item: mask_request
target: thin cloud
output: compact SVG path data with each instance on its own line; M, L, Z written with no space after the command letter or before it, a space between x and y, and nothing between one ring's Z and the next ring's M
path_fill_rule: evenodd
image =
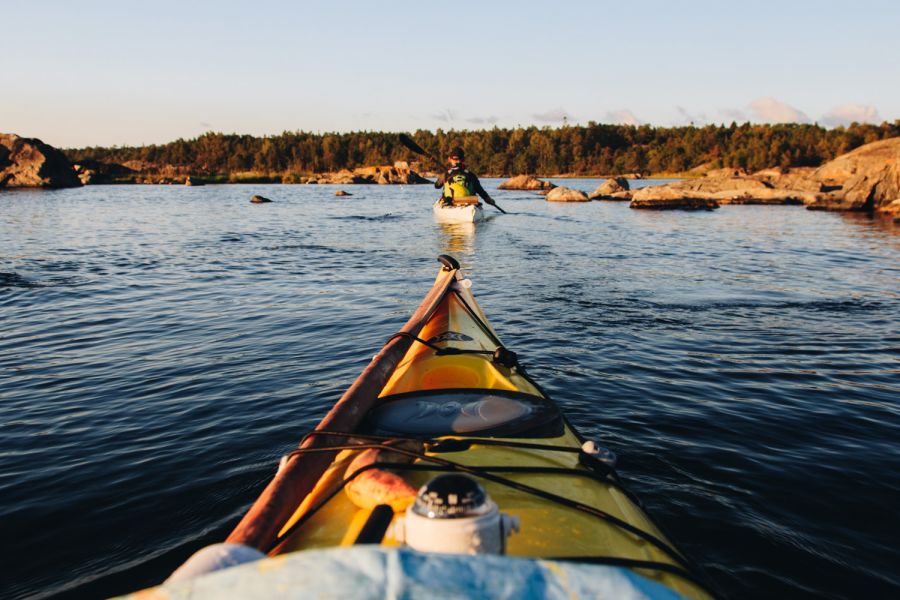
M620 124L636 126L644 123L635 116L633 112L627 109L619 109L621 110L608 111L604 117L604 121L608 123Z
M743 122L747 121L747 116L743 111L736 109L729 109L719 109L719 113L726 120L738 122Z
M432 113L431 117L437 120L447 123L451 123L457 118L457 114L451 109L447 109L442 112L433 114Z
M470 117L466 119L465 118L466 122L474 124L482 124L493 125L500 121L498 117L491 115L492 116L480 117Z
M707 116L703 113L691 114L683 106L676 106L676 110L681 117L681 122L684 124L691 124L702 125L707 122Z
M755 120L768 123L809 123L810 119L801 111L772 97L764 97L754 100L749 106L751 115Z
M833 127L842 126L847 126L854 122L861 123L881 123L882 119L878 111L874 106L864 105L853 103L850 103L834 108L821 117L821 122L827 126Z
M204 128L211 129L212 129L213 125L209 123L205 122L200 122L199 125Z
M564 109L562 108L556 108L543 113L534 114L530 115L535 119L547 123L560 123L574 120L573 116Z

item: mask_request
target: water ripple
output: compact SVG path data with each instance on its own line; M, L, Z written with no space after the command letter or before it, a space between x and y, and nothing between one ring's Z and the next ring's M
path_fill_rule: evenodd
M0 537L7 562L0 579L2 597L101 597L157 583L196 548L224 538L273 474L278 458L321 418L384 342L406 320L434 279L437 253L459 258L495 328L586 435L600 439L620 456L622 475L664 527L730 597L890 597L898 594L896 526L881 514L900 496L900 323L900 251L895 228L872 221L787 207L727 207L705 214L632 212L623 203L553 204L532 193L498 191L494 180L487 188L510 214L490 218L475 230L433 224L430 187L372 186L351 203L334 200L328 186L95 187L27 195L5 192L0 235ZM597 181L567 180L564 184L591 191ZM253 192L274 199L270 205L249 205Z

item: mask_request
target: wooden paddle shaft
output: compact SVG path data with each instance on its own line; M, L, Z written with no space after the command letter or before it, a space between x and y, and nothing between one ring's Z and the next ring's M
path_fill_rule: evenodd
M245 544L266 552L271 547L281 529L304 499L312 490L336 455L336 451L292 456L279 471L229 536L225 542ZM363 418L375 404L381 391L412 342L408 336L391 338L318 425L315 430L327 431L354 432ZM400 331L416 336L439 305L455 278L457 269L440 271L432 288L415 312ZM326 446L328 440L312 435L302 444L301 448Z

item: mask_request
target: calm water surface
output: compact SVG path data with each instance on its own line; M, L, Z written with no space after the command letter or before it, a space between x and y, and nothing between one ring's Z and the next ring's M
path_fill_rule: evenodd
M528 192L496 192L495 199L512 214L493 217L473 231L434 224L428 187L356 186L349 198L335 198L333 186L113 186L51 192L0 193L0 555L0 597L106 596L156 584L196 548L224 538L271 477L281 456L322 417L387 338L403 324L432 284L440 252L458 256L495 328L586 435L600 439L620 455L620 472L652 513L729 597L898 597L900 465L900 228L863 217L809 212L799 207L727 207L708 213L634 211L622 203L552 204ZM564 184L590 191L598 181L569 180ZM254 192L274 199L268 206L247 203Z

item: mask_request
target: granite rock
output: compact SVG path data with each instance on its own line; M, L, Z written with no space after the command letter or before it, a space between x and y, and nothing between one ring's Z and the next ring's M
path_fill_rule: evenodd
M24 138L14 134L0 134L0 187L32 187L55 188L80 187L82 183L67 157L59 150L35 138Z
M588 195L581 191L565 187L555 187L546 194L546 200L550 202L588 202L589 200Z

